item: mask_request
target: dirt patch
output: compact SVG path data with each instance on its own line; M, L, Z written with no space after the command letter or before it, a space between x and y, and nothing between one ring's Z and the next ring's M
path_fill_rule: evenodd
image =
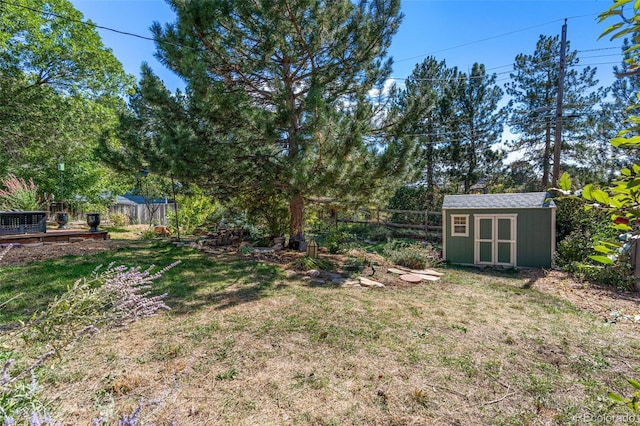
M36 245L19 245L11 248L2 259L1 264L4 266L17 266L27 264L33 262L48 260L68 255L82 256L105 251L112 250L129 245L133 241L115 240L101 240L85 239L84 241L71 243L59 243Z
M550 271L529 270L519 273L524 277L529 279L526 287L557 296L570 302L580 309L591 312L601 317L608 322L640 323L640 293L580 280L575 278L568 273L560 271Z

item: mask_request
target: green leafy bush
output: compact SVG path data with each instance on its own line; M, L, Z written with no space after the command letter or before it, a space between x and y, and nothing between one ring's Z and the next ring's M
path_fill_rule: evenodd
M333 268L333 264L330 261L319 258L314 258L305 255L301 257L294 263L293 268L296 270L308 271L309 270L330 270Z
M579 278L593 281L603 284L626 288L632 284L628 249L626 254L621 250L618 262L607 265L594 261L591 257L595 254L594 247L594 241L611 240L617 236L618 232L609 225L610 219L607 212L599 209L585 209L586 201L576 197L562 197L554 199L557 207L557 225L556 229L558 242L554 259L555 265L566 271L574 274ZM624 248L625 244L621 242L620 246Z
M575 272L576 264L588 261L588 256L593 254L593 239L590 233L579 230L575 230L569 234L562 240L557 245L555 256L555 264L559 267L570 272Z
M393 236L393 232L387 228L383 226L376 226L371 228L367 235L367 238L374 241L384 242L390 240Z
M338 228L338 229L331 230L326 238L325 244L327 248L330 253L335 254L340 252L344 250L346 243L357 240L357 236L345 228Z
M383 256L390 262L396 265L402 266L413 269L421 269L429 267L434 267L440 264L442 260L438 251L430 245L426 246L421 243L409 243L398 241L392 241L386 245L383 252Z
M122 227L126 226L130 224L130 219L126 214L122 213L116 213L109 215L109 219L115 227Z
M178 205L178 223L182 231L186 234L191 234L199 227L205 224L209 219L219 208L209 196L206 196L200 188L194 187L191 194L187 195L179 195L175 198ZM173 211L168 211L168 222L174 227L176 223L176 213Z

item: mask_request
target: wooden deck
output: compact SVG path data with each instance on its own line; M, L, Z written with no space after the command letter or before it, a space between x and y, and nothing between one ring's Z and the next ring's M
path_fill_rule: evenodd
M69 242L78 241L79 238L85 239L108 240L110 237L107 231L103 231L91 232L87 229L69 229L65 230L53 229L47 229L46 233L34 233L24 234L4 235L0 236L0 244L30 244L42 242L42 243Z

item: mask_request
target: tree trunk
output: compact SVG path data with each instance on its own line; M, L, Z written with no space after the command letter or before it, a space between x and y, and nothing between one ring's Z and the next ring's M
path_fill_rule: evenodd
M295 193L292 197L290 203L290 217L291 221L290 228L290 235L301 240L304 238L304 224L305 220L304 209L304 199L300 193Z

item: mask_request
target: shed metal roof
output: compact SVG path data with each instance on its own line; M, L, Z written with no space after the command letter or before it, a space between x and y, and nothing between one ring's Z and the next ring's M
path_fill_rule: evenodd
M548 193L544 192L532 192L528 193L514 193L492 194L445 195L443 203L442 209L487 209L510 208L546 208L555 206Z

